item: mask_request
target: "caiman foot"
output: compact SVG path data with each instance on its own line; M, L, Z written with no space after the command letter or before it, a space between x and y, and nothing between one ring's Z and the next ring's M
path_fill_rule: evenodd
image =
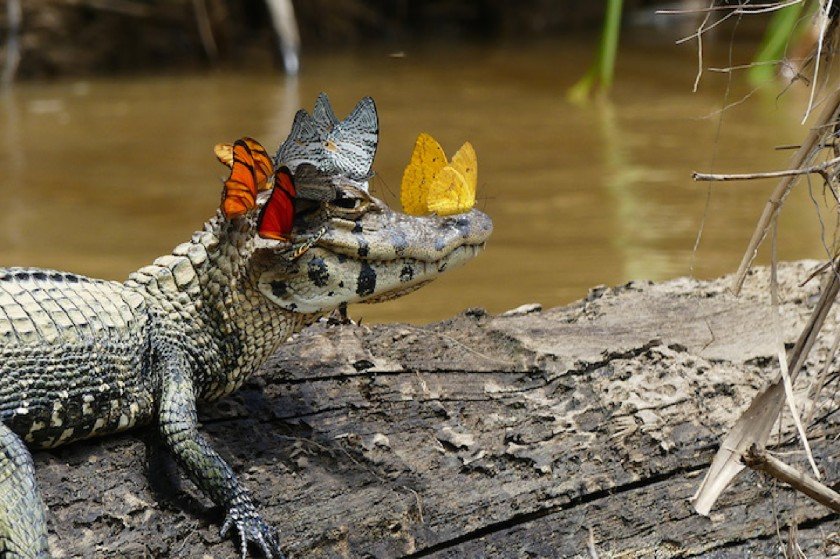
M358 323L349 318L348 314L347 305L346 303L341 303L326 319L328 324L333 325L355 325L353 326L361 325L361 319Z
M242 559L247 559L247 552L248 542L252 542L258 545L267 559L284 559L284 555L280 551L278 535L276 529L270 526L261 519L257 512L250 507L243 507L233 506L229 511L220 532L221 537L225 537L231 527L235 527L240 537Z

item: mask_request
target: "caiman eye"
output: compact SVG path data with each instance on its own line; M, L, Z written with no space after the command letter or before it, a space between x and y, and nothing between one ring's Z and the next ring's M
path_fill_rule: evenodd
M330 213L339 217L357 217L365 212L370 208L371 200L368 194L362 190L346 188L338 190L334 199L329 202L327 206Z
M358 209L362 202L361 198L351 197L345 196L343 193L339 192L335 200L332 201L332 205L339 208L353 210Z

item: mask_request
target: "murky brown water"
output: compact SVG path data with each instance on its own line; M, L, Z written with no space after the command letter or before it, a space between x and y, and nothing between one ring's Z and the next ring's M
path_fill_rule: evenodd
M30 265L63 269L117 280L188 238L216 208L223 171L212 155L213 144L251 134L273 149L284 138L296 108L311 106L318 91L327 90L341 117L365 94L376 98L382 128L375 191L393 203L417 132L430 131L451 154L467 138L476 146L479 158L479 205L493 217L496 230L483 256L414 294L386 304L356 307L351 314L369 321L431 321L475 305L497 312L531 301L552 307L581 297L595 284L618 284L634 279L662 279L690 273L694 240L703 215L707 186L690 181L691 170L744 171L783 169L791 153L772 149L777 145L796 143L805 132L799 121L807 92L795 88L778 101L775 88L727 111L716 143L717 117L709 117L724 104L723 77L710 75L698 94L690 93L696 65L694 50L671 46L635 46L628 41L622 48L613 100L580 107L566 102L563 91L584 71L593 48L576 43L518 47L423 48L398 59L380 51L304 59L305 73L295 81L272 75L217 73L179 77L154 77L44 84L21 84L0 100L0 187L4 208L0 215L0 265ZM773 181L716 185L693 273L704 278L734 271ZM823 256L819 227L807 189L801 186L787 204L781 222L779 256L788 259ZM728 99L732 103L750 92L748 86L736 83Z

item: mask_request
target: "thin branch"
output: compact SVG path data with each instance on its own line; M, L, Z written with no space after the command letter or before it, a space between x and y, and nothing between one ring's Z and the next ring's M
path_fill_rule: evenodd
M793 169L770 172L763 172L739 174L717 174L693 172L691 177L696 181L726 181L749 180L799 176L810 174L820 174L827 182L830 180L829 171L832 167L840 162L840 157L826 161L820 164L798 169Z
M695 239L689 263L689 270L692 278L694 274L697 254L703 235L711 204L712 192L712 185L708 185L706 194L704 207L702 216ZM726 80L726 87L724 92L723 107L720 112L715 129L715 134L714 147L711 160L713 166L716 160L719 148L719 141L723 123L723 115L730 98L732 83L732 75L727 73ZM728 62L731 66L733 62L733 46L735 33L740 22L740 17L733 27L729 42L728 57ZM698 38L698 72L695 81L695 91L703 69L702 56L702 43ZM709 17L708 13L700 26L705 25ZM710 6L714 6L714 0L711 0Z
M826 359L822 369L810 391L809 398L813 403L805 419L805 424L810 426L818 406L817 403L819 396L822 391L831 372L832 366L835 356L840 348L840 332L835 337L834 341L827 354Z
M706 69L711 72L722 73L729 73L735 70L750 69L756 67L776 65L783 61L777 60L769 60L771 61L754 62L726 67L710 67ZM800 62L806 59L796 59L795 62Z
M695 38L699 38L702 34L714 28L723 23L731 17L738 14L734 12L730 12L720 19L714 22L710 25L708 27L704 27L705 22L700 26L696 32L675 41L675 44L682 44L691 40Z
M713 6L706 8L684 9L663 9L655 11L655 14L670 15L683 15L712 12L721 11L732 10L741 14L748 14L763 13L775 11L782 9L788 6L797 4L802 2L802 0L789 0L788 2L778 3L756 4L745 6Z
M781 313L779 306L778 283L777 270L778 266L777 253L778 215L773 221L772 228L771 251L771 273L770 277L771 301L774 311L774 337L776 338L777 352L786 401L810 465L817 479L821 477L812 453L808 439L795 403L793 388L788 369L787 360L780 321Z
M717 116L735 107L744 103L764 86L757 86L737 100L727 104L721 108L701 117L701 119L709 119ZM728 100L728 95L726 97Z
M701 30L706 26L712 13L707 13L698 28L697 39L697 50L698 68L693 87L693 92L697 92L699 84L703 71L703 43ZM711 0L711 5L714 5L714 0Z
M784 175L767 202L737 271L732 291L737 295L739 293L759 246L765 237L772 219L778 211L782 204L784 199L796 183L795 176ZM827 123L836 121L840 110L840 89L836 89L831 95L817 126L810 130L801 147L792 158L792 168L801 168L813 155L813 151L821 142L824 132L821 127Z
M763 448L753 444L742 456L743 463L754 470L764 472L776 479L788 484L795 489L836 512L840 512L840 495L828 487L772 456Z
M815 60L814 74L812 86L807 107L801 123L804 124L809 116L812 109L815 93L817 86L822 49L827 27L830 20L829 15L833 4L833 0L827 0L827 3L823 6L824 12L821 17L822 23L819 34Z

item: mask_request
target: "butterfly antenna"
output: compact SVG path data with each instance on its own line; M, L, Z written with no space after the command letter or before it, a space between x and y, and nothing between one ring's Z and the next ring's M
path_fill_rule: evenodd
M387 181L378 174L374 175L374 179L381 183L383 189L388 195L387 199L385 200L389 206L400 206L400 198L399 193L397 193L392 189ZM386 198L383 195L382 198Z
M385 192L386 190L390 196L395 197L397 197L395 193L388 183L381 175L377 173L374 177L376 179L381 183L384 188Z
M476 195L476 201L481 204L480 210L485 211L488 203L490 200L495 200L496 198L495 196L491 196L484 194L480 196ZM482 187L485 188L487 187Z

